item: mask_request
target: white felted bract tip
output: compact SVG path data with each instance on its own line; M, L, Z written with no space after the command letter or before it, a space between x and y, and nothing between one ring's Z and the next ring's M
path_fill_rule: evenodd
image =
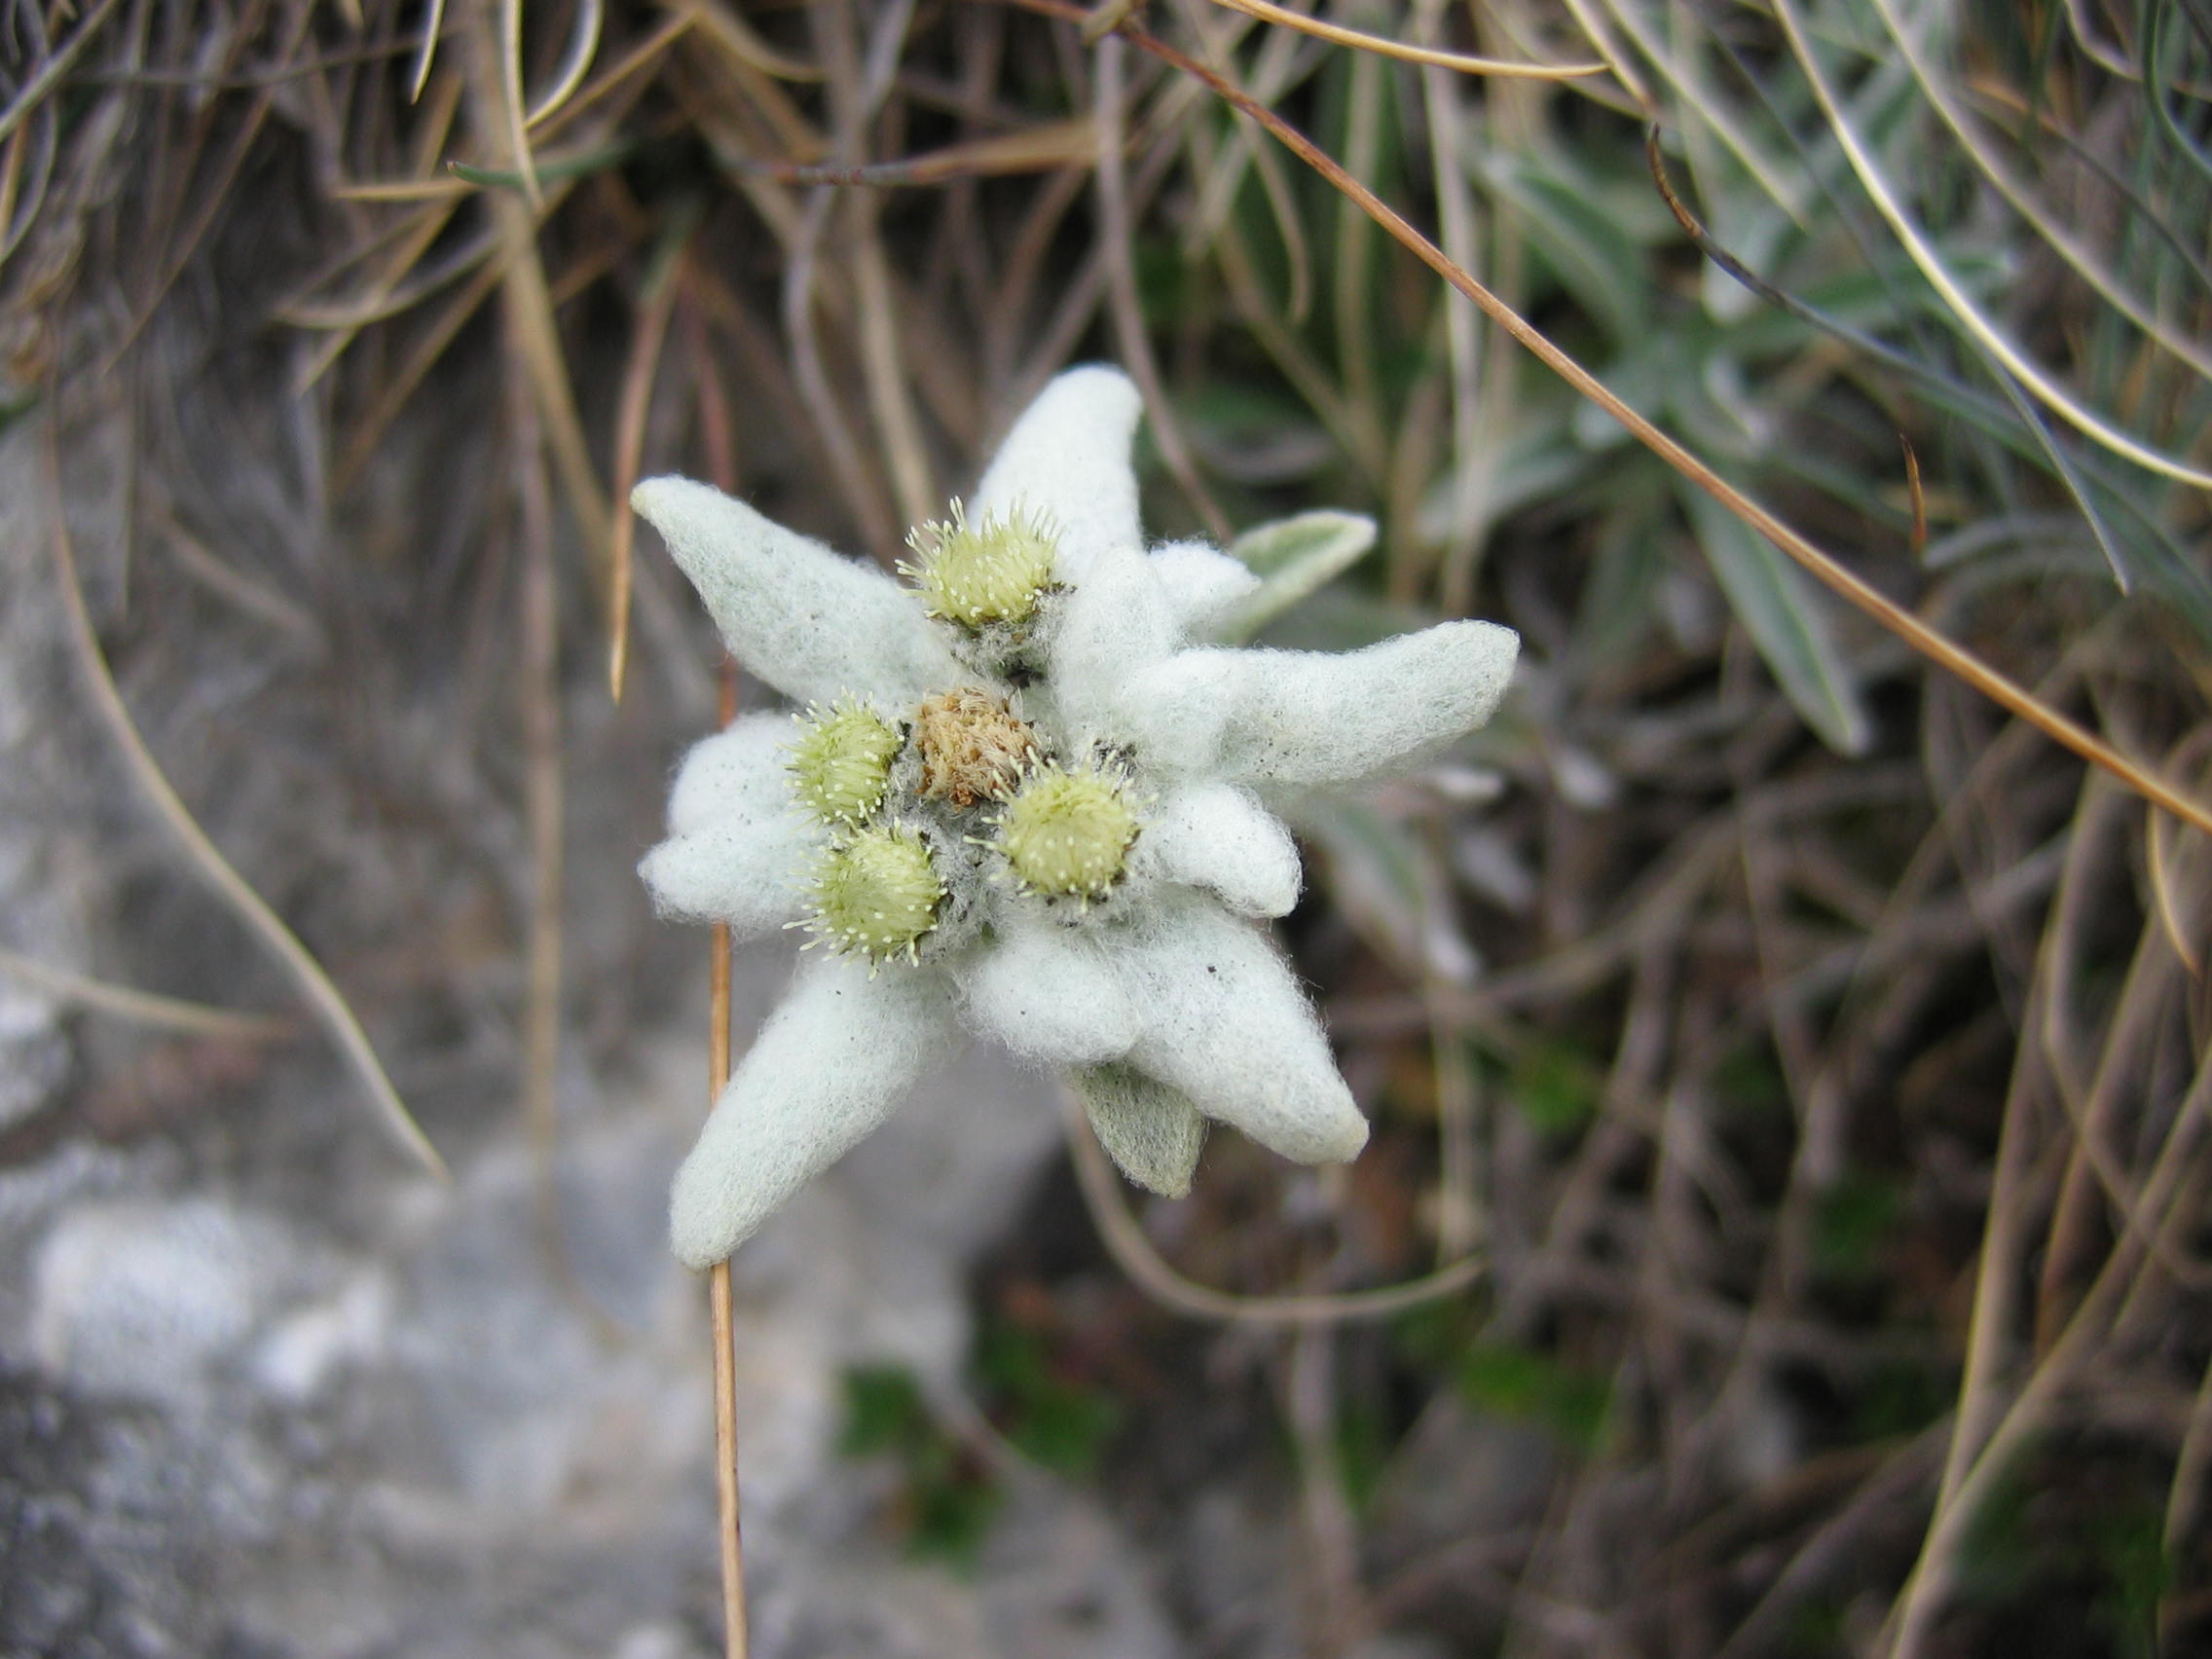
M678 1172L671 1195L671 1249L686 1266L702 1270L725 1258L802 1185L879 1125L925 1070L942 1064L954 1050L954 1032L940 987L917 975L886 975L871 978L861 965L832 958L808 962L730 1079L694 1148Z
M1109 1065L1076 1073L1070 1080L1084 1105L1093 1132L1116 1165L1137 1186L1166 1198L1179 1198L1188 1195L1206 1133L1206 1121L1185 1095L1124 1065Z
M780 927L799 913L803 902L794 877L816 844L816 831L792 808L782 746L791 728L781 716L750 716L694 746L681 768L669 801L670 837L649 851L638 867L659 913L672 918L725 923L740 937Z
M1150 816L1133 857L1138 871L1212 891L1229 908L1247 916L1272 917L1287 914L1297 902L1301 875L1298 853L1288 830L1244 790L1226 784L1195 784L1174 791Z
M1135 387L1119 370L1088 365L1057 376L1014 424L968 506L976 518L1003 516L1017 507L1050 518L1059 537L1056 573L1062 581L1080 583L1098 552L1109 547L1136 548L1141 542L1136 483L1130 453L1142 403Z
M951 657L898 583L773 522L710 486L682 478L664 476L639 484L630 502L660 533L676 562L697 589L734 657L794 701L828 703L845 692L875 693L893 702L912 701L955 672Z
M1143 674L1127 698L1138 740L1152 744L1164 762L1185 770L1270 786L1344 785L1398 770L1487 721L1509 682L1519 644L1513 631L1486 622L1456 620L1348 653L1208 648L1182 652Z
M1192 896L1161 903L1157 914L1128 929L1128 942L1114 958L1125 993L1142 1013L1144 1027L1126 1063L1188 1095L1203 1114L1231 1124L1287 1159L1309 1163L1349 1161L1363 1147L1369 1130L1337 1070L1316 1019L1282 960L1256 927L1229 916L1211 903Z
M667 818L672 833L682 833L787 804L789 791L786 767L791 722L781 715L749 715L695 744L685 755L671 791Z
M968 983L968 1010L976 1025L1016 1053L1054 1068L1089 1066L1123 1055L1136 1039L1139 1017L1098 949L1081 931L1049 924L1011 925L977 966Z

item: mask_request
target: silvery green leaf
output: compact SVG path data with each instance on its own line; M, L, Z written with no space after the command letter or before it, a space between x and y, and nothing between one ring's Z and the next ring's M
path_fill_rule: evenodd
M1185 1094L1125 1065L1111 1064L1071 1073L1069 1081L1083 1103L1094 1134L1115 1164L1137 1186L1169 1198L1187 1196L1206 1131L1206 1121Z
M1228 550L1261 578L1261 587L1231 609L1213 631L1214 639L1229 644L1242 642L1353 564L1374 545L1378 531L1372 518L1332 509L1299 514L1256 528L1236 539Z
M1832 637L1814 583L1777 549L1705 492L1685 486L1680 492L1701 547L1733 610L1793 706L1827 745L1846 756L1863 754L1871 739L1870 724L1853 678Z

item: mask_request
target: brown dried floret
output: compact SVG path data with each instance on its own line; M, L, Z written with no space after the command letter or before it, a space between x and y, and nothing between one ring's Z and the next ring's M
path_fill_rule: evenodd
M948 801L953 807L967 810L982 799L1005 800L1013 794L1025 767L1039 754L1031 727L1010 711L1003 699L977 687L935 694L921 704L915 718L913 739L922 763L921 795Z

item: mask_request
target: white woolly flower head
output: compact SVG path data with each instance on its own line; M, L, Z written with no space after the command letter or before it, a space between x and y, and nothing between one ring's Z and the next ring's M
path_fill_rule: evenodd
M693 748L676 780L666 838L640 867L662 912L752 932L795 925L813 936L792 990L735 1072L674 1186L671 1242L693 1267L722 1259L800 1185L878 1124L909 1087L970 1029L1069 1076L1108 1152L1133 1181L1168 1195L1188 1191L1209 1120L1230 1124L1288 1158L1315 1163L1354 1157L1368 1133L1309 1004L1263 926L1296 902L1298 853L1276 811L1313 789L1361 783L1417 761L1486 720L1505 688L1518 645L1511 632L1483 622L1450 622L1343 655L1229 646L1367 547L1373 525L1342 514L1309 514L1240 540L1235 557L1191 541L1146 549L1129 458L1139 398L1118 371L1085 367L1054 380L1015 424L975 495L912 535L904 583L831 553L700 483L654 478L632 496L703 597L736 658L803 707L799 719L752 715Z

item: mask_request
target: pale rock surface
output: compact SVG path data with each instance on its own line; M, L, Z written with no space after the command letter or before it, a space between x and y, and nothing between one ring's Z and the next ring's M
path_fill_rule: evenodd
M248 1659L697 1659L719 1651L704 1288L666 1255L666 1183L705 1111L702 956L657 929L630 871L658 816L659 761L592 696L571 708L571 1012L560 1088L557 1174L565 1269L542 1243L535 1159L513 1095L510 955L492 947L437 1022L413 1022L345 927L402 892L445 934L423 948L458 952L473 938L438 906L461 888L458 858L413 869L376 823L318 824L266 809L295 788L284 767L317 730L259 727L228 791L192 769L232 753L177 740L161 683L131 683L133 703L225 850L293 908L314 897L315 941L364 1005L393 1072L452 1159L456 1183L441 1190L398 1161L318 1035L268 1053L236 1085L213 1085L102 1145L75 1115L100 1079L55 1070L0 1161L0 1654L127 1659L227 1654ZM1040 1083L986 1052L930 1080L891 1124L765 1227L737 1268L744 1497L758 1659L973 1656L1147 1659L1178 1651L1144 1553L1087 1493L1041 1477L1021 1482L974 1581L906 1563L880 1526L881 1474L838 1455L844 1369L859 1362L908 1364L934 1398L957 1388L972 1334L967 1283L1056 1150L1058 1126ZM0 871L104 870L123 845L135 880L175 909L149 935L97 881L73 894L108 949L194 938L199 993L240 1007L272 1007L286 989L153 829L51 648L60 624L36 559L0 568L0 742L29 734L29 768L0 771L37 809L0 814ZM404 773L510 858L516 830L486 813L466 756L429 752ZM72 1031L128 1061L165 1039L84 1015L9 1023L0 1004L0 1068ZM29 424L0 441L0 503L13 548L44 546L21 481ZM428 682L396 688L394 744L456 742ZM790 971L786 953L739 957L740 1049ZM655 1030L621 1018L639 976L679 973L683 1020ZM87 515L79 551L93 571L108 568L97 515ZM319 865L338 844L363 862Z

